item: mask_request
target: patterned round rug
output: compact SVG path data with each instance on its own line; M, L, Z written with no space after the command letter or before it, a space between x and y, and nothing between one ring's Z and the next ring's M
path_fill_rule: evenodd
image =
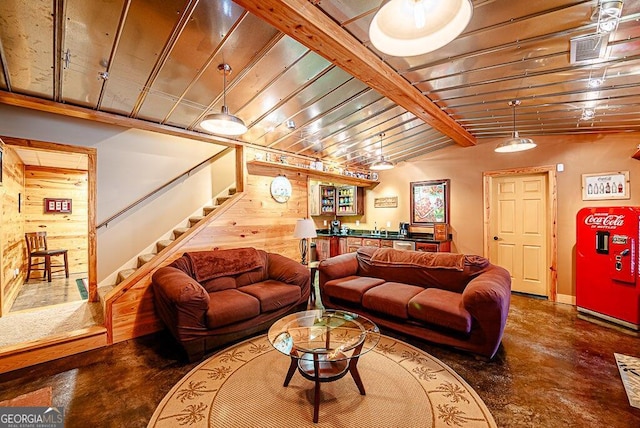
M321 384L321 399L318 424L313 424L313 383L296 372L288 387L282 386L291 359L272 348L265 336L260 336L227 348L206 360L181 379L163 399L152 416L148 426L155 427L299 427L496 427L495 421L484 403L468 384L446 365L418 348L383 335L376 348L359 359L358 367L367 395L360 395L355 383L349 374L338 381Z

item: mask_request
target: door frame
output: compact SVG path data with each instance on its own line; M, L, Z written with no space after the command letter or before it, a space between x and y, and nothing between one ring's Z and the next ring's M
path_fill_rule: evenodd
M15 146L44 151L49 151L73 153L77 153L87 155L88 165L87 164L88 196L88 228L87 232L88 240L88 302L97 302L99 299L97 287L97 244L96 221L97 183L96 184L97 152L96 148L40 141L2 136L2 139L6 145Z
M557 302L557 189L557 177L555 164L549 166L527 167L483 172L483 198L484 218L483 249L485 258L489 258L490 254L489 248L493 234L491 230L491 218L492 212L491 208L493 179L498 177L541 174L546 174L547 178L547 208L546 212L547 222L547 230L546 235L548 251L547 249L546 261L549 268L547 276L547 291L548 301Z

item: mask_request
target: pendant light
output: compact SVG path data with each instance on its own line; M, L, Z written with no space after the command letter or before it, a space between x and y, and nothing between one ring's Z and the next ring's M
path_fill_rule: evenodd
M528 138L520 137L516 128L516 124L515 111L516 107L520 105L520 100L511 100L508 104L513 107L513 133L512 137L498 144L494 151L500 153L506 153L517 152L531 149L537 146L535 142Z
M221 113L215 113L206 115L200 123L200 126L207 131L216 134L230 136L236 136L241 135L247 132L247 127L241 119L233 115L229 114L226 104L226 76L232 72L231 66L225 63L218 65L218 69L223 75L223 105L221 109Z
M473 13L473 5L471 0L385 0L374 16L369 28L369 38L374 47L385 54L402 57L419 55L431 52L447 44L456 38L466 27L470 21Z
M391 162L385 159L382 153L382 138L386 135L383 133L379 134L380 140L380 154L379 159L374 162L368 169L378 171L383 170L388 170L394 168L394 164Z

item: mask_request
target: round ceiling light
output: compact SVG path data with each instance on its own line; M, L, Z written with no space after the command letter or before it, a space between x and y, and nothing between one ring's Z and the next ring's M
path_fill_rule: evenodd
M447 44L456 38L466 27L471 19L473 12L473 6L470 0L390 0L380 8L373 18L369 30L369 37L374 47L383 53L394 56L414 56L424 54L435 50Z

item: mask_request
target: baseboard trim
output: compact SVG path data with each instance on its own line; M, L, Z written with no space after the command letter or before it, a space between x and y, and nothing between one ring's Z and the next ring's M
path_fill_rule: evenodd
M572 295L557 294L556 297L556 303L566 304L575 306L576 304L576 297Z

